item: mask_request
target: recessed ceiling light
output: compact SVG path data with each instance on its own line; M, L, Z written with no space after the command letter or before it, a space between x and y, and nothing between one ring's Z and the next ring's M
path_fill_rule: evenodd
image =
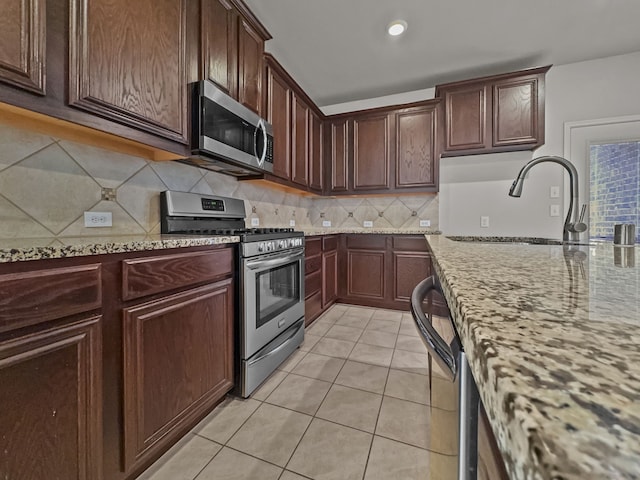
M388 29L387 30L389 35L393 36L397 36L400 35L406 31L407 27L407 23L403 20L395 20L388 25Z

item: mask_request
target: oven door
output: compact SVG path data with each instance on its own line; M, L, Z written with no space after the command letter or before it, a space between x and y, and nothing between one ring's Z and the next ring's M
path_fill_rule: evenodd
M241 324L241 354L243 359L248 359L268 343L274 339L297 321L304 317L304 284L303 273L304 249L297 249L272 255L243 259L242 271L243 275L243 320Z

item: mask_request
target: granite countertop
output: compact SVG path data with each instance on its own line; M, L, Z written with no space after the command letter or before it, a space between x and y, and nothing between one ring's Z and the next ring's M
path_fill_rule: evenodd
M514 479L640 479L640 267L640 247L614 247L611 243L591 246L534 245L454 241L441 236L426 236L434 257L434 265L468 358L510 475Z
M356 228L351 227L347 228L333 227L302 227L301 229L306 236L330 235L335 234L375 234L398 235L406 234L421 235L437 235L441 233L438 231L425 228L404 229L388 228L366 228L362 227Z
M159 235L140 235L107 237L76 237L56 238L0 239L0 263L35 260L74 257L105 254L123 253L141 251L235 243L240 241L239 236L199 236Z

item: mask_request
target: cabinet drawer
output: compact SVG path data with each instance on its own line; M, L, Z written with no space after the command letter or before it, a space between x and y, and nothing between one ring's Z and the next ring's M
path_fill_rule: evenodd
M309 325L320 313L322 310L322 296L321 292L317 292L317 293L309 297L305 301L305 325Z
M383 250L385 249L386 237L383 235L375 235L362 234L358 235L347 235L347 249L372 249Z
M318 271L314 273L305 276L305 298L306 298L320 291L322 287L322 272Z
M426 240L424 236L393 236L393 250L418 251L427 251L427 244Z
M322 255L317 255L317 256L306 258L305 263L305 274L308 275L320 270L322 263Z
M319 237L307 237L305 240L305 256L308 257L316 255L320 253L322 249L321 238Z
M39 270L30 272L0 275L0 332L40 323L100 308L102 301L101 267L98 263L84 266Z
M170 255L128 260L123 261L123 300L129 300L217 279L232 273L233 269L233 253L231 248L225 248L219 250Z
M337 248L338 240L338 236L329 236L327 237L323 237L322 242L322 250L326 252L326 251L330 251L338 249Z

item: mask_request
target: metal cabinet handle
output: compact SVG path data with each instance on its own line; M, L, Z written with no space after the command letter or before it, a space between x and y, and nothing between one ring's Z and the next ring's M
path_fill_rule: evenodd
M249 365L253 365L275 354L280 351L288 345L294 338L298 334L301 329L304 329L304 322L301 322L299 326L279 345L275 348L265 353L260 354L260 351L255 358L248 362Z
M279 256L277 258L261 260L249 261L246 262L246 265L249 269L254 270L276 266L283 265L303 258L304 253L303 252L290 255L285 257Z
M411 298L411 310L413 318L418 328L422 338L428 350L432 357L451 379L455 380L458 371L457 358L457 354L461 349L457 336L450 346L433 327L431 321L431 314L427 317L422 308L423 301L431 291L438 291L442 293L440 286L434 276L431 276L422 281L414 288Z

